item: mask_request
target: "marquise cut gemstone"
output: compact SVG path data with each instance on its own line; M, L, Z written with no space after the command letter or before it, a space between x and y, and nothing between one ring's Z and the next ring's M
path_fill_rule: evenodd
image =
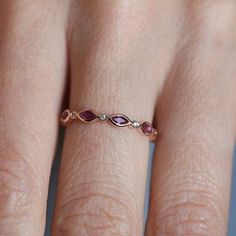
M130 124L130 121L126 116L122 115L115 115L110 118L112 123L118 126L126 126Z
M93 121L94 120L98 118L98 117L95 113L90 110L85 110L79 113L79 118L84 121L87 122Z
M144 134L146 135L150 135L153 131L152 123L151 125L149 122L146 122L142 123L142 124L141 128Z

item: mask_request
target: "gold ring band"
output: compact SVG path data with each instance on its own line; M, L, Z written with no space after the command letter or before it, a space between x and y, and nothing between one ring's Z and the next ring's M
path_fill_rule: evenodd
M149 137L151 141L155 140L157 135L157 131L156 128L154 128L152 124L146 121L144 122L140 122L136 120L132 120L127 117L126 115L122 114L119 113L110 115L103 113L98 114L92 110L90 109L85 109L78 112L76 111L71 111L67 109L62 112L60 119L60 123L64 126L66 126L77 120L77 121L81 121L85 123L90 123L99 120L103 122L107 121L111 124L117 127L123 127L130 126L136 129L141 129L143 134Z

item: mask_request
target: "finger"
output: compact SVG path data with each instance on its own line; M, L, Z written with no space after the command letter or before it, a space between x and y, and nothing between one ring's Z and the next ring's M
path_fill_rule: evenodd
M233 25L235 14L231 10L232 5L216 4L201 12L192 12L194 20L194 28L189 41L185 47L177 57L173 70L161 96L157 112L159 132L160 137L158 141L153 166L150 209L146 235L226 235L229 200L232 154L235 136L235 96L236 82L234 78L235 72L235 37ZM217 25L214 20L217 14Z
M66 62L64 29L65 25L60 7L53 1L48 2L42 1L6 1L2 0L0 4L0 116L0 235L43 235L44 231L45 216L48 182L57 133L57 122L64 82Z
M163 60L158 60L156 53L162 53L162 47L156 44L157 36L152 31L153 25L149 27L149 22L156 24L155 15L149 18L149 13L152 5L145 2L140 2L136 4L120 1L117 5L106 1L94 2L81 1L84 3L79 6L79 25L74 28L71 44L71 69L72 73L71 84L71 109L78 110L85 108L91 108L98 112L112 113L117 112L123 113L132 119L152 120L157 87L162 83L156 80L157 69L155 65L159 65L158 70L159 76L163 78L170 60L172 51L168 54L163 55ZM143 224L143 207L148 151L149 146L147 138L128 128L115 128L104 123L96 122L88 125L79 123L73 124L67 128L60 173L60 177L53 229L54 235L141 235ZM172 43L161 38L160 45ZM125 37L129 34L129 39Z

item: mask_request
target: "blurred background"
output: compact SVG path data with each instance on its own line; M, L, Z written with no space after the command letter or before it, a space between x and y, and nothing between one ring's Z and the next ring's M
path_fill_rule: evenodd
M56 153L55 160L53 165L52 170L50 181L49 192L48 200L47 217L47 222L46 227L45 236L50 236L50 230L51 220L53 212L56 191L58 172L59 172L60 160L62 148L63 135L60 135L58 143L58 147ZM236 234L236 149L235 147L234 158L233 172L232 179L231 204L229 215L229 221L228 236L235 236ZM148 203L149 195L149 187L151 168L151 163L154 149L155 145L151 144L150 146L149 165L148 170L147 185L147 189L145 199L146 199L145 204L144 215L146 219L147 216Z

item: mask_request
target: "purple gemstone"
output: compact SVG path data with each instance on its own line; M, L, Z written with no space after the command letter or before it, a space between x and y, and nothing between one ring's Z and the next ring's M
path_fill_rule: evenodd
M130 124L130 120L124 115L115 115L110 118L110 119L113 124L121 127L124 126L126 126Z
M141 127L142 130L144 134L149 135L153 132L153 128L151 124L148 122L144 122Z
M98 118L98 116L96 114L89 110L85 110L79 113L79 117L82 121L89 122L94 120Z

